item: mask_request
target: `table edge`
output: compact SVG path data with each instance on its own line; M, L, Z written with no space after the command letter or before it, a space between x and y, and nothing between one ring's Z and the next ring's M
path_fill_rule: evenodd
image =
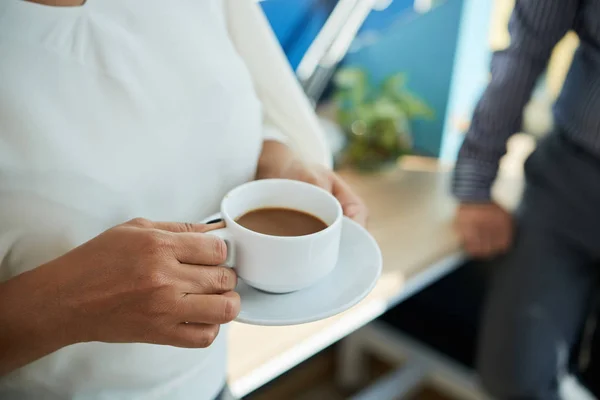
M348 314L339 320L314 335L309 337L263 364L247 375L230 382L231 392L240 399L286 372L330 345L346 336L380 316L389 309L455 270L466 260L466 256L462 251L458 250L444 256L406 281L402 289L397 295L390 298L373 299L365 305L356 305L356 311Z

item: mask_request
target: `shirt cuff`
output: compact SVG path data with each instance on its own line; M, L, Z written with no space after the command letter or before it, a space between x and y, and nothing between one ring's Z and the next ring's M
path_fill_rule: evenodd
M454 171L452 186L452 192L461 202L488 202L492 201L491 190L497 175L498 165L492 163L470 159L459 159Z

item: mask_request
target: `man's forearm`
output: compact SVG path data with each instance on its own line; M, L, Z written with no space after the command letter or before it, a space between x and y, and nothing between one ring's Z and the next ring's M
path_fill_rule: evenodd
M69 339L68 326L65 313L61 311L57 293L53 293L50 267L46 265L32 271L27 272L0 284L0 376L4 376L14 370L32 362L61 348L73 342Z
M467 202L485 202L491 199L491 188L497 173L500 160L506 151L506 144L510 136L519 131L521 126L523 110L530 97L538 77L542 72L545 66L545 62L533 62L524 55L520 55L516 49L509 48L505 51L496 53L493 57L492 64L492 79L487 87L474 112L472 122L459 153L453 183L453 192L458 199Z
M520 129L523 110L530 97L538 78L544 69L555 45L573 25L578 8L578 0L548 0L541 2L518 0L510 22L511 44L508 49L495 53L492 60L492 78L475 110L472 122L458 157L453 184L453 191L457 199L468 202L482 202L490 200L491 187L496 176L500 159L506 151L506 143L509 137Z

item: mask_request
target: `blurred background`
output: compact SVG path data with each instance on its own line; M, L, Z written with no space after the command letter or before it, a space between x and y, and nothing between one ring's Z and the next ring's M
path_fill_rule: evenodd
M472 111L489 78L490 53L508 46L510 39L506 26L515 0L265 0L260 3L300 83L317 110L335 156L336 166L343 170L351 169L359 174L378 174L411 163L441 171L450 171L470 121ZM394 398L421 399L469 399L485 398L478 388L472 370L480 306L485 293L488 271L462 259L461 267L413 293L377 320L378 329L369 333L374 350L391 335L398 338L394 352L381 349L361 356L361 378L354 382L348 378L345 364L352 356L348 342L337 342L247 396L251 399L346 399L383 377L405 383ZM511 139L508 153L502 163L501 175L518 181L522 174L523 161L535 146L535 141L552 127L551 105L559 92L577 43L576 35L568 34L560 43L526 110L522 131ZM394 375L393 371L408 360L421 360L416 367L408 367L403 375ZM356 398L384 399L373 392ZM423 365L440 373L423 373Z
M454 161L477 99L488 81L490 54L507 46L509 42L507 23L514 4L514 0L275 0L263 0L261 4L299 80L321 115L339 125L341 129L352 130L346 125L349 113L371 112L370 118L397 118L403 113L408 126L396 129L408 132L406 153L438 158L449 165ZM557 47L546 74L541 80L526 113L523 131L535 135L542 135L552 125L550 107L560 90L577 43L576 35L570 33ZM380 88L387 84L388 88L397 83L396 94L407 100L393 107L385 107L393 94ZM330 138L333 147L339 151L345 138L332 134ZM347 93L349 86L362 93ZM369 108L370 102L382 106Z

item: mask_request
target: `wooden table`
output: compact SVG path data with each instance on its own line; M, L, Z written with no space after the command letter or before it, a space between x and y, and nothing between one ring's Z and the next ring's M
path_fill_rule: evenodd
M369 229L380 245L383 256L383 273L376 287L369 296L355 307L335 317L309 324L286 327L261 327L234 323L230 329L229 378L232 391L236 396L244 396L379 316L390 307L440 278L457 266L463 257L451 224L456 204L449 194L450 173L442 170L435 164L419 162L415 168L402 167L374 175L361 175L347 171L340 173L363 198L370 208L371 216ZM504 203L510 206L516 202L519 186L505 183L500 190L503 194Z

